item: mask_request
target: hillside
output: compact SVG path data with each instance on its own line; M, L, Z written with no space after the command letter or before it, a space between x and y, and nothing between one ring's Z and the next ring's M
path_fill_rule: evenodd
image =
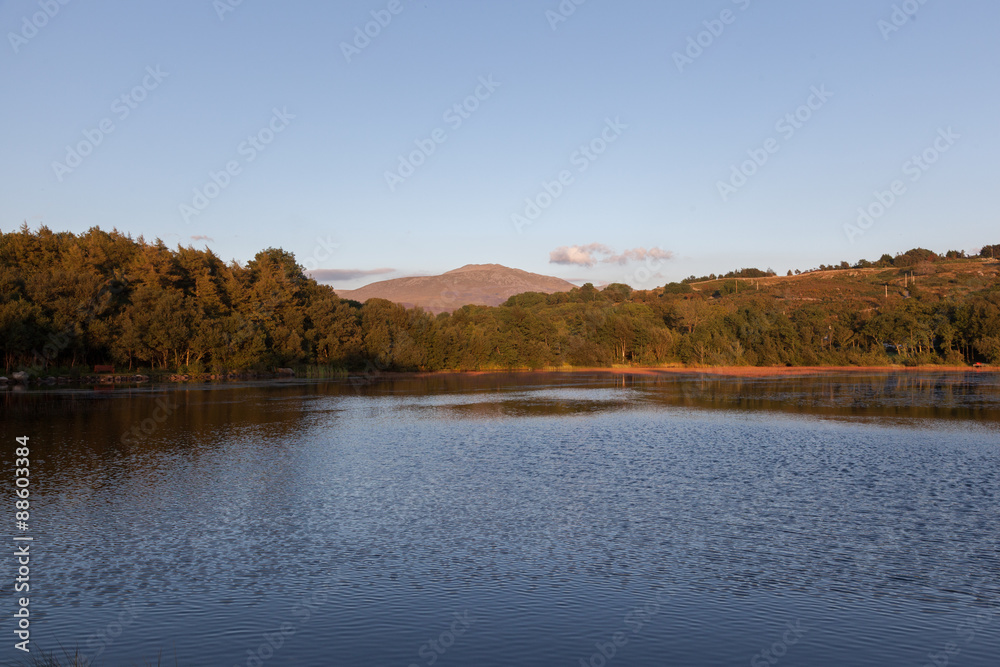
M793 304L797 302L859 302L875 306L917 295L927 298L942 299L960 299L972 293L995 286L1000 275L1000 260L981 258L962 258L939 261L906 267L855 268L816 270L790 276L772 276L757 278L726 278L689 282L693 291L708 296L766 296Z
M409 307L419 307L431 313L451 312L465 305L499 306L512 296L526 292L538 292L548 294L568 291L574 288L573 284L558 278L536 274L495 264L474 265L470 264L437 276L409 277L375 282L355 290L336 290L337 296L362 303L372 298L381 298Z

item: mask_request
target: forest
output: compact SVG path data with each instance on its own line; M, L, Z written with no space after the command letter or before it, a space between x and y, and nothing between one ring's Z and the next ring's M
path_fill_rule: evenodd
M21 370L36 374L80 373L102 363L137 372L221 373L226 371L318 368L333 372L535 369L566 367L655 366L891 365L1000 363L1000 294L994 257L1000 246L985 246L975 258L953 250L942 255L920 248L872 261L846 262L779 277L772 270L747 269L636 291L620 283L597 289L590 283L566 293L517 295L498 307L469 306L435 316L376 298L362 303L340 299L331 288L308 277L293 255L281 249L264 249L245 265L223 261L209 249L176 247L93 228L80 235L24 225L18 231L0 234L0 345L5 373Z

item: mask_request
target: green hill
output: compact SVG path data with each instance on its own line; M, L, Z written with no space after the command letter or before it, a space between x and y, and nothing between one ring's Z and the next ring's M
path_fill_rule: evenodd
M222 261L210 251L155 243L95 228L82 235L24 228L0 235L0 348L6 373L20 371L35 375L82 374L95 365L113 364L122 370L194 373L318 366L326 371L467 370L558 367L699 365L773 366L1000 363L1000 287L995 245L975 259L950 252L943 258L921 248L844 268L826 267L787 277L751 268L638 292L618 283L599 290L590 285L552 293L528 292L512 296L499 306L466 306L436 315L374 297L363 303L338 297L332 289L309 278L291 253L269 247L244 266Z

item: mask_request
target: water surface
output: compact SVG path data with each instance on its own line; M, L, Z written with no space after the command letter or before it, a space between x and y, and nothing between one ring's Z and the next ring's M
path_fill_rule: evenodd
M1 398L5 440L31 436L33 481L32 639L44 648L75 647L100 665L127 665L155 659L162 648L165 664L212 665L266 665L748 665L926 665L947 657L951 665L995 665L1000 651L1000 388L994 375L972 373L734 379L567 374L444 376L365 382L322 382L6 393ZM3 454L7 480L13 475L12 447Z

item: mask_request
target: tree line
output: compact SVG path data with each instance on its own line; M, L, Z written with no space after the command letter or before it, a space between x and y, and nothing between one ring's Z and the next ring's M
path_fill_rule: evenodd
M499 307L468 306L436 316L376 298L362 304L344 299L306 275L291 253L271 247L244 264L223 261L209 249L176 248L94 228L80 235L24 226L19 231L0 234L0 347L6 372L25 369L40 374L84 370L96 364L112 364L121 369L199 373L315 366L346 372L372 370L477 370L571 366L654 365L861 365L1000 362L1000 292L994 279L946 297L913 285L887 299L830 297L807 300L789 298L773 288L697 290L687 281L640 292L618 283L600 290L589 284L566 293L516 295ZM944 259L918 249L891 258L886 270L899 271ZM743 269L730 275L743 279L772 276L775 272Z

